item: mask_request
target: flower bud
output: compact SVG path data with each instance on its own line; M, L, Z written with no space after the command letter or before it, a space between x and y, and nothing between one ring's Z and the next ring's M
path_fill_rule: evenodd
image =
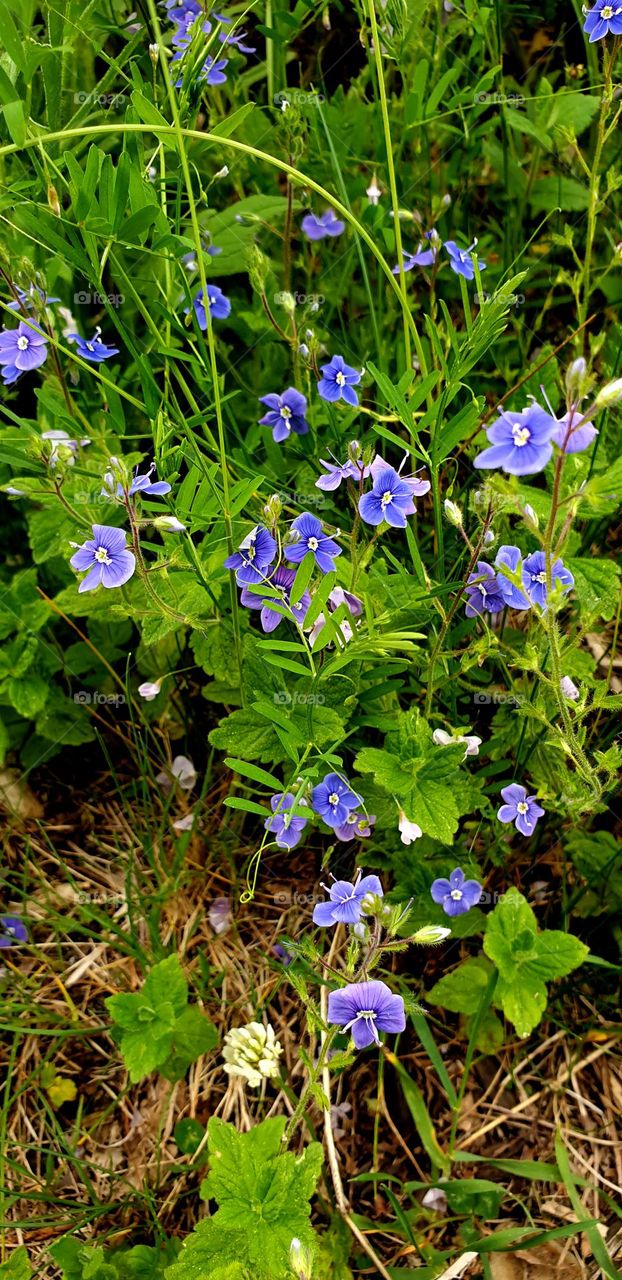
M539 519L534 509L530 504L526 504L523 510L524 517L527 523L537 530L539 527Z
M463 521L463 517L461 509L456 503L449 499L444 499L444 507L445 515L449 523L458 528L462 527Z
M569 676L563 676L560 681L560 689L565 698L571 701L575 701L579 698L580 694L579 688L577 687Z
M599 409L607 408L619 402L622 398L622 378L618 378L607 385L599 391L595 399L594 408Z
M50 185L47 192L48 204L53 213L57 216L61 217L61 208L56 189L53 185Z
M584 357L578 357L568 368L566 374L565 383L568 400L571 404L579 402L585 392L585 385L587 370L587 365Z
M222 179L227 177L229 173L229 168L225 163L217 172L214 176L214 180Z
M263 508L263 513L269 525L275 525L278 521L280 517L282 509L282 502L280 494L273 494L266 503Z
M412 936L411 941L423 945L438 945L451 935L451 929L441 926L427 925L419 929Z
M304 1246L298 1238L294 1237L291 1242L289 1253L289 1262L292 1270L299 1280L311 1280L312 1270L312 1259L310 1251L308 1247Z
M150 44L148 48L149 56L154 66L157 65L159 58L159 46L156 42L152 44Z
M174 516L168 515L164 515L154 519L153 523L155 528L167 532L181 532L185 530L186 526Z

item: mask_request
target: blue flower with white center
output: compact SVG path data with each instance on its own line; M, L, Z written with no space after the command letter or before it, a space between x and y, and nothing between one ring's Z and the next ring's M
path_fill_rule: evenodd
M458 867L451 872L449 879L443 878L435 879L431 887L431 895L434 902L442 906L444 913L452 918L466 913L481 900L482 886L476 880L466 880L462 868Z
M320 520L309 512L305 512L293 521L291 527L292 531L300 536L298 541L285 547L284 551L287 559L294 563L300 563L310 551L313 556L318 567L323 573L334 571L335 567L334 558L341 554L341 549L336 542L323 532Z
M500 575L496 574L492 568L485 562L477 562L474 572L469 575L465 589L467 600L465 611L467 617L473 617L478 616L485 612L495 614L502 611L506 605L506 601Z
M520 834L528 837L533 834L538 820L546 812L537 804L534 796L528 796L526 788L522 785L514 783L500 790L505 803L498 810L497 816L500 821L505 824L513 823Z
M370 895L383 898L383 888L377 875L359 876L355 883L348 882L335 879L331 886L322 885L329 895L329 900L316 905L313 912L313 922L320 927L330 927L338 923L355 924L361 919L365 898Z
M207 287L208 307L210 319L226 319L231 313L231 303L219 286L210 283ZM207 327L206 310L203 299L203 291L201 288L194 299L193 305L199 326L204 331ZM188 314L191 308L185 308L184 313Z
M368 524L378 527L383 521L395 528L405 528L407 523L406 516L414 514L413 487L409 480L403 478L391 467L386 466L376 471L372 490L359 499L358 508L362 519Z
M341 355L334 355L329 362L321 367L322 377L317 385L320 396L327 401L333 403L342 399L353 408L359 405L358 397L353 387L361 381L362 373L347 365Z
M136 564L134 554L126 548L126 534L124 530L112 526L92 525L93 539L87 541L76 552L70 560L71 567L80 572L89 571L78 587L79 593L95 589L100 585L107 589L120 587L126 583L134 573Z
M596 0L595 4L587 13L583 30L589 34L589 42L593 43L609 35L622 35L622 5L618 2L610 3L606 0Z
M91 340L87 340L76 333L68 335L68 340L76 345L78 354L82 359L94 363L101 363L119 353L119 349L113 346L109 346L100 341L101 328L97 327Z
M500 410L500 415L486 431L490 445L475 457L474 466L479 469L501 469L509 474L518 476L536 474L544 468L552 457L553 449L551 441L559 427L558 421L535 401L520 412Z
M341 778L338 774L333 772L326 775L322 782L313 789L311 800L313 809L324 821L327 825L334 828L343 824L351 810L355 809L362 804L362 797L354 792L346 781Z
M236 580L239 585L249 585L263 581L270 573L277 550L277 542L263 525L258 525L244 538L237 552L228 557L225 561L225 567L236 572Z
M260 403L265 404L269 411L259 420L261 425L268 425L272 427L272 434L275 442L280 443L289 437L292 432L299 435L306 434L309 430L309 425L306 419L307 405L306 397L295 388L289 387L281 394L270 393L260 398Z
M9 948L19 943L28 941L28 930L20 917L9 915L2 915L0 918L0 948Z
M310 241L319 241L327 237L334 238L342 234L345 229L345 223L338 219L332 209L328 209L323 215L319 216L312 213L303 218L301 226L304 233Z
M279 848L288 850L292 849L298 844L303 831L307 824L307 820L291 813L295 800L293 793L279 793L272 796L270 803L273 811L273 816L266 819L264 824L265 830L273 834L275 842Z
M0 364L5 385L11 385L25 372L30 372L39 367L45 362L48 352L47 339L42 332L31 324L21 321L16 329L3 329L0 333Z
M395 1034L404 1030L406 1026L404 1000L400 995L394 994L386 984L378 979L366 982L351 984L339 990L330 992L328 1000L328 1023L342 1027L343 1032L350 1031L356 1048L365 1048L373 1043L380 1045L379 1031L384 1031Z
M444 242L444 247L448 254L450 259L450 265L455 273L460 275L468 281L474 280L475 270L473 261L471 255L477 244L477 238L468 248L462 249L457 245L455 241L449 240ZM478 260L478 266L480 271L486 269L486 263L482 260Z
M581 452L590 446L598 434L598 430L591 421L584 420L578 408L574 406L572 411L565 414L558 422L557 428L550 439L566 454Z
M532 604L536 605L545 610L547 606L547 577L545 552L538 550L526 558L523 564L522 575L524 589ZM574 577L559 558L552 565L551 576L553 588L557 585L561 586L563 594L567 594L574 585Z

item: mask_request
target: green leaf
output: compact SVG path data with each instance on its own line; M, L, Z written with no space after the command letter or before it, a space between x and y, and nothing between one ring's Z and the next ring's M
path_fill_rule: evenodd
M588 208L589 200L589 190L587 186L573 178L560 176L545 177L537 180L534 184L529 198L529 202L534 212L550 212L558 208L564 211L582 211Z
M209 1173L202 1186L202 1194L218 1203L217 1212L199 1224L184 1244L179 1257L167 1273L167 1280L203 1280L208 1276L239 1276L249 1280L290 1280L289 1252L292 1238L297 1237L303 1245L313 1247L313 1234L309 1221L309 1201L314 1192L322 1165L322 1148L313 1142L300 1157L282 1149L281 1140L286 1121L283 1116L266 1119L245 1134L213 1116L208 1124Z
M472 957L436 982L428 993L429 1002L456 1013L475 1014L478 1010L492 970L490 965L484 957Z
M575 579L575 590L581 616L586 622L601 619L608 621L614 617L618 603L620 565L614 560L568 558L565 563Z
M31 1280L34 1274L28 1258L27 1252L25 1246L18 1246L11 1254L7 1261L0 1266L0 1280Z
M175 1081L183 1078L189 1067L200 1057L212 1051L218 1043L218 1032L213 1024L197 1005L191 1005L186 1008L176 1021L173 1031L173 1046L171 1055L162 1068L162 1073L167 1079Z
M535 915L524 897L512 886L488 917L484 946L485 953L496 965L502 977L509 979L514 977L519 967L528 956L535 953L537 924Z

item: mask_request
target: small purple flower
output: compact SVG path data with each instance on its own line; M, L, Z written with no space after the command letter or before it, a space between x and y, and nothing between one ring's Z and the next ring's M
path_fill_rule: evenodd
M377 875L359 876L355 883L337 880L330 886L322 885L329 895L329 900L316 905L313 912L313 922L320 927L329 927L339 923L354 924L360 920L363 913L364 900L368 894L383 898L383 888Z
M373 526L379 526L383 521L395 528L406 528L406 517L415 513L412 481L403 478L392 467L385 465L374 474L375 462L372 467L373 486L371 491L361 496L358 503L359 514L364 521Z
M475 270L471 254L477 244L477 239L466 249L460 249L456 242L449 240L444 242L444 247L449 255L451 267L455 273L460 275L468 281L473 280L475 275ZM480 271L486 269L486 263L482 260L478 260L478 266Z
M508 607L519 610L524 610L530 608L530 599L501 572L497 576L497 582L504 600ZM519 548L509 545L504 545L499 548L495 561L496 568L505 564L513 573L520 572L521 554Z
M346 781L341 778L337 773L333 772L326 775L321 783L312 790L311 803L314 810L324 821L328 826L335 828L344 824L351 810L356 809L362 802L361 796L354 792Z
M85 542L76 552L70 560L71 567L80 572L89 571L78 587L79 593L95 589L100 585L107 589L120 587L130 579L135 570L135 555L126 548L126 532L116 527L100 525L92 525L93 539Z
M403 997L392 992L383 981L372 981L349 985L339 990L330 992L328 1000L328 1020L330 1024L341 1026L344 1032L351 1031L355 1046L359 1049L365 1048L373 1043L380 1045L379 1031L384 1031L395 1034L405 1029L406 1022Z
M171 486L168 482L155 480L151 478L155 468L155 462L150 467L147 473L143 475L135 474L131 482L129 489L129 496L131 497L138 493L148 497L158 496L162 496L170 492ZM117 491L118 496L123 496L123 488L119 483Z
M231 902L230 898L225 896L214 899L210 905L208 911L208 920L211 927L215 933L219 936L224 934L230 930L233 917L232 918Z
M264 824L265 830L272 833L278 847L287 850L292 849L298 844L303 831L307 824L307 820L291 813L295 800L293 793L278 793L271 797L270 805L273 811L273 816L266 819Z
M225 296L220 287L211 283L207 288L208 304L210 318L217 319L226 319L231 311L231 304L229 299ZM193 302L194 309L200 328L205 331L207 325L206 312L203 301L203 290L200 289ZM191 308L185 308L184 314L188 314Z
M474 459L474 466L481 469L501 468L509 474L520 476L534 474L542 470L551 458L553 452L551 440L558 426L556 419L539 405L535 401L519 413L511 411L500 410L500 417L486 430L491 447L484 450Z
M201 73L201 78L204 79L209 86L214 86L226 83L227 77L224 71L228 64L228 59L215 60L209 55L203 66Z
M307 411L307 401L305 396L294 388L289 386L281 395L271 393L259 398L260 402L268 407L269 412L260 419L260 424L266 424L273 428L273 439L278 443L288 438L291 432L301 435L309 432L309 426L305 416Z
M22 308L33 309L38 303L45 307L61 301L58 297L48 297L43 289L31 282L28 289L24 290L17 286L13 286L17 295L17 300L13 299L8 305L8 309L14 311L20 311Z
M580 696L580 691L571 678L567 675L560 678L560 689L565 698L571 701L576 701Z
M477 562L475 571L470 574L465 589L467 600L465 611L467 617L474 617L486 612L494 614L502 611L506 604L501 578L494 571L486 562Z
M20 917L9 915L2 915L0 918L0 948L9 948L18 943L28 941L28 931Z
M438 254L438 236L435 230L433 229L425 234L425 239L432 243L426 249L421 241L417 249L413 254L402 250L402 255L404 259L403 268L403 272L408 272L416 266L426 267L432 265L435 261ZM394 275L400 275L400 267L398 263L392 270Z
M292 522L291 530L299 535L299 540L285 546L284 553L287 559L291 562L299 564L311 552L319 569L324 573L334 571L335 567L334 557L341 554L342 550L335 541L323 533L320 520L309 512L304 512Z
M250 591L247 587L243 587L240 597L241 604L248 608L261 610L260 617L262 628L266 633L270 633L278 627L284 616L301 627L303 623L311 601L310 593L306 590L300 600L294 605L289 605L289 596L297 571L278 566L265 584L267 594L263 595ZM269 593L271 587L281 588L273 595ZM278 609L269 607L272 604L279 605Z
M356 407L359 403L357 394L352 387L360 382L362 373L347 365L341 355L336 355L331 358L330 362L320 367L323 376L317 385L320 396L327 401L333 403L341 399L351 406Z
M534 796L528 796L526 788L519 784L513 783L501 790L501 795L505 802L498 811L497 817L504 824L513 823L520 834L528 837L533 834L538 820L546 812L537 804Z
M25 372L30 372L39 367L45 362L48 353L47 340L41 331L21 320L16 329L3 329L0 333L0 363L5 385L11 385Z
M581 452L590 447L598 432L592 422L582 420L581 414L575 409L571 414L567 413L558 421L558 425L551 438L554 443L566 454ZM572 425L575 421L577 425Z
M547 578L545 553L539 549L526 558L523 564L522 575L524 588L532 604L536 604L543 609L547 607ZM558 584L563 588L564 595L574 587L574 576L566 569L561 559L557 559L552 566L551 576L553 588Z
M320 477L315 483L322 491L335 491L340 485L343 480L352 479L357 482L363 478L367 478L370 472L370 467L363 465L349 458L344 464L335 463L321 459L320 463L326 470L326 474Z
M301 226L303 231L310 241L319 241L327 237L336 237L342 234L345 229L345 224L337 218L333 210L329 209L320 216L311 213L303 218Z
M371 829L376 821L376 815L370 814L366 815L357 811L351 811L348 815L345 822L334 828L334 833L337 839L344 842L349 841L355 838L368 838L371 834Z
M617 35L622 35L622 4L617 0L610 4L607 0L597 0L587 14L583 30L589 34L589 42L593 43L610 34Z
M272 953L281 963L284 967L288 967L293 961L295 957L283 944L277 942L272 948Z
M76 333L68 335L68 341L76 344L78 355L86 361L94 363L101 363L119 353L119 349L113 346L109 346L100 341L101 329L97 327L90 341Z
M236 571L236 579L239 585L247 585L261 582L269 575L277 549L276 541L264 526L258 525L243 539L238 551L225 560L225 567Z
M461 915L467 912L481 900L482 886L476 880L465 880L464 872L458 866L450 874L449 879L441 878L434 880L430 890L433 901L442 907L446 915L453 917Z
M335 587L330 593L327 600L328 612L329 616L335 612L341 605L345 605L354 619L361 617L363 607L362 602L359 598L340 587ZM326 614L321 611L309 631L309 643L313 646L318 636L326 624ZM336 625L344 643L348 643L353 638L354 632L349 620L345 619ZM352 838L356 834L366 835L370 832L352 832L347 838Z

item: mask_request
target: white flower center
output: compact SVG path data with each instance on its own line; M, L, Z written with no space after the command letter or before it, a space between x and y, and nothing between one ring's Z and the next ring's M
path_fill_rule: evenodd
M335 793L331 793L328 798L328 802L331 807L336 807L339 802L339 796Z
M256 553L254 546L250 546L247 550L247 560L252 562L254 560Z
M28 349L29 345L29 340L27 336L21 335L17 340L17 345L18 349L24 351Z
M310 537L307 542L308 549L315 552L318 548L319 544L317 537Z
M282 418L288 420L292 415L292 410L288 406L284 405L280 409L280 414Z
M337 372L335 380L338 386L342 387L346 383L345 375L341 372Z
M381 501L381 506L384 510L393 500L393 493L389 492L385 492L382 496Z
M612 6L604 6L601 12L601 18L606 20L610 20L614 15L614 10Z
M516 447L520 448L526 445L529 441L531 437L531 433L527 427L521 427L517 425L512 427L513 442Z
M478 584L478 589L481 594L483 598L485 598L487 593L486 591L486 587L482 583Z
M99 546L94 553L94 557L96 561L102 564L109 565L112 563L109 553L106 547L102 546Z
M286 828L288 827L291 819L291 814L287 813L282 815L283 821L283 827Z
M463 895L462 891L459 889L453 889L450 893L450 897L455 901L459 901L462 899Z
M86 345L87 349L91 352L95 351L94 350L94 344L91 342L87 342Z
M208 293L208 302L210 307L213 305L217 302L217 295Z
M537 574L532 574L531 577L532 582L536 582L542 584L546 583L546 571L542 571Z
M354 813L350 813L347 818L346 821L347 824L352 825L358 822L358 816Z
M529 807L527 803L523 801L524 802L518 802L517 807L517 812L523 815L527 813Z

